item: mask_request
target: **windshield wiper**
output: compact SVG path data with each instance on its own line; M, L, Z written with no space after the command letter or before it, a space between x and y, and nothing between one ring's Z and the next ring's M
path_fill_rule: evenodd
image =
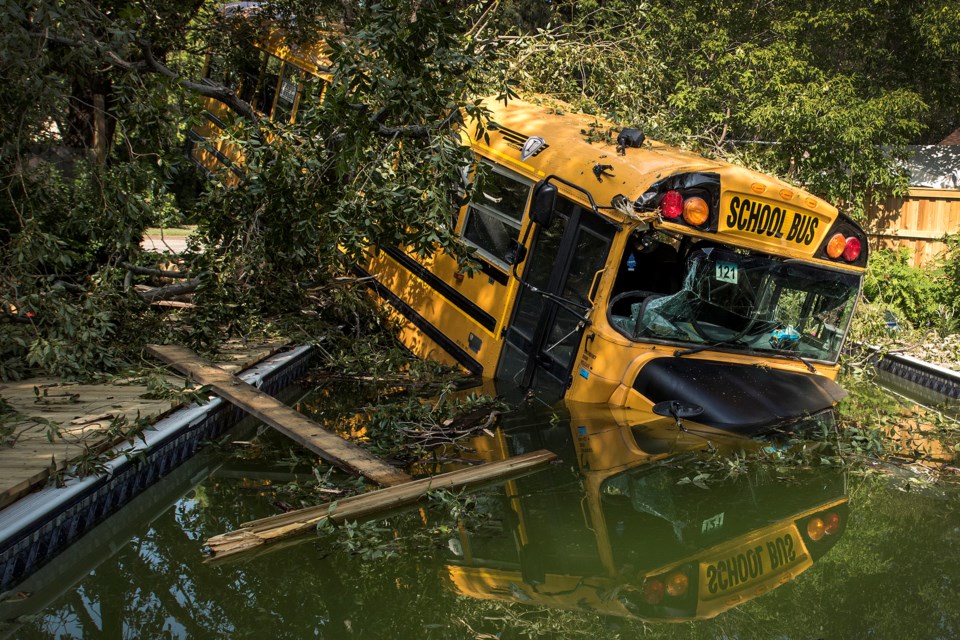
M674 351L674 357L681 357L698 353L715 347L735 344L737 340L729 340L701 345L696 347ZM819 373L810 361L802 356L792 353L778 351L775 355L798 361L804 364L811 373Z
M804 364L809 371L813 373L817 373L817 370L811 362L807 359L797 354L787 352L777 351L777 355L790 359L798 361Z
M734 345L738 343L742 344L742 338L750 332L756 323L757 319L754 319L740 332L724 340L717 341L682 350L678 350L674 352L674 357L681 357L697 353L720 346Z
M694 354L713 348L721 346L736 345L741 339L737 337L733 339L703 344L698 346L680 350L676 350L673 355L676 357L681 357Z
M742 341L743 337L752 333L754 328L758 322L767 322L754 318L749 323L742 331L724 340L717 341L682 350L678 350L674 352L674 357L681 357L698 353L715 347L742 344L747 344Z

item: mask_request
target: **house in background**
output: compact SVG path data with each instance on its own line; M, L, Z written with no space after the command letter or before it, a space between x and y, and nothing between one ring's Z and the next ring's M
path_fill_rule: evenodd
M910 188L906 197L888 199L883 205L870 212L865 225L872 249L905 247L911 251L914 266L921 266L932 261L947 248L941 240L945 234L960 233L960 128L938 144L909 147L913 154L907 164L910 175Z

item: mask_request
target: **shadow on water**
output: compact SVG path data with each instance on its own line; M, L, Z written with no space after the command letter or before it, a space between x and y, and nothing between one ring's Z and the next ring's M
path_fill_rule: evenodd
M949 520L960 512L956 494L913 492L870 478L852 478L828 468L799 468L770 464L739 468L737 452L764 450L776 461L778 442L733 435L641 411L571 403L550 407L539 405L505 416L491 433L473 437L464 456L487 462L545 447L561 458L547 470L480 491L468 501L437 495L429 505L379 522L342 526L298 545L241 563L220 566L203 563L202 541L252 519L272 514L281 488L304 470L276 454L270 459L250 455L246 444L232 458L219 450L205 450L25 582L0 607L6 637L40 638L151 637L396 638L657 636L662 637L922 637L957 631L958 614L946 608L960 574L941 554L960 551L960 530ZM337 413L347 429L363 428L352 409L363 403L363 388L320 389L323 402L306 402L333 424ZM914 596L910 613L892 617L890 599ZM256 425L233 433L234 441L251 442ZM657 621L696 621L687 625L658 625Z

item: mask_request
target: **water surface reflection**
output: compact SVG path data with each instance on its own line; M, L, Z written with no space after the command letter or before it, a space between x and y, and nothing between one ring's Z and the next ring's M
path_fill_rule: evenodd
M693 454L706 449L730 451L767 445L688 423L683 431L670 419L639 411L568 403L566 418L551 426L507 425L497 438L478 439L477 449L490 451L489 459L543 447L560 454L569 468L530 476L505 484L494 525L473 533L462 532L455 549L458 556L448 566L448 577L458 592L475 597L584 610L651 620L684 620L708 618L773 589L804 572L838 540L847 520L846 482L841 474L806 471L791 473L787 482L771 466L719 478ZM820 415L816 421L829 421L833 415ZM484 440L499 440L496 446L485 446Z
M475 517L463 524L439 508L412 510L366 528L342 529L240 564L206 565L200 552L203 539L276 511L277 487L303 470L209 451L191 460L18 589L31 594L23 600L12 594L0 607L7 638L254 637L291 638L636 637L741 637L746 638L953 637L960 628L954 600L960 572L952 560L960 550L960 502L955 491L904 490L910 483L773 465L738 469L734 450L765 448L776 458L774 441L754 441L688 425L684 432L670 419L634 411L572 404L512 415L491 435L472 440L473 456L487 461L544 447L555 451L563 460L544 471L482 491L474 502ZM654 624L662 620L689 620L690 625Z

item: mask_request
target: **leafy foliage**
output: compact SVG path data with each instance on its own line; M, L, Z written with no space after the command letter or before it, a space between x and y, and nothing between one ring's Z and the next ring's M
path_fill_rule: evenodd
M922 268L911 265L911 255L907 249L892 250L886 249L872 253L863 290L864 296L868 302L890 310L917 329L932 329L942 333L956 331L960 303L960 236L948 235L944 239L948 249L928 266Z
M944 323L949 317L941 312L943 282L927 271L911 265L911 257L907 249L895 250L882 250L872 253L863 291L865 297L868 301L888 306L896 315L917 327L922 327L937 319Z
M176 339L209 349L226 335L265 330L263 316L316 311L313 333L330 334L343 324L371 329L385 326L358 303L353 288L315 299L338 278L349 276L369 244L412 246L417 252L461 251L450 229L451 196L470 157L459 141L457 126L484 127L486 117L475 98L488 94L547 93L588 111L647 128L652 135L776 173L825 197L854 215L905 185L893 161L905 143L937 140L959 124L955 103L960 73L949 61L960 52L960 9L950 0L855 0L842 6L824 1L640 3L504 0L500 2L276 0L237 31L210 1L31 0L0 3L0 54L9 81L0 86L0 109L13 116L0 121L0 323L0 377L22 376L30 366L73 377L135 361L143 341ZM281 26L292 43L327 41L336 71L322 109L304 109L295 128L261 118L227 89L197 82L206 46L249 45L269 24ZM199 243L178 267L196 279L196 307L173 325L134 291L138 281L122 264L146 265L138 243L147 226L187 220L197 222ZM197 200L195 179L180 147L184 129L199 112L197 95L218 95L234 107L242 124L232 133L245 154L246 176L234 190L212 186ZM953 298L930 302L930 291L894 261L881 259L908 288L885 292L916 323Z
M112 369L134 357L138 343L158 328L125 281L120 261L135 261L145 227L180 215L171 211L170 185L183 178L185 162L176 142L184 105L161 78L128 72L108 63L108 53L120 61L134 50L132 39L138 24L155 39L157 54L185 43L176 35L196 11L200 2L165 3L163 8L148 3L92 2L63 3L53 0L0 4L0 19L6 26L0 45L13 80L0 89L0 107L21 117L5 119L0 131L0 173L3 177L3 196L0 200L0 304L6 329L0 333L0 377L19 377L30 365L65 377Z
M960 235L947 235L944 239L947 246L947 250L941 261L942 282L941 291L941 298L944 306L952 317L956 317L960 312Z
M642 3L613 2L558 6L559 25L518 39L516 71L525 89L553 94L582 108L643 126L652 135L754 166L796 182L859 217L869 203L906 188L905 180L893 162L900 146L916 140L922 133L932 104L940 118L949 107L938 102L942 86L931 78L921 84L897 56L904 40L924 38L926 26L906 21L915 31L904 28L903 15L917 11L916 3L856 2L837 10L833 3L765 2ZM929 58L920 46L914 52L928 67L940 69L944 62ZM955 113L948 122L957 125Z
M185 20L201 11L201 1L176 7L82 2L63 7L54 0L36 0L25 7L4 7L13 33L3 44L15 59L30 41L37 43L23 71L57 78L39 112L26 109L36 87L26 82L0 96L8 109L36 116L25 127L3 129L8 197L0 206L4 318L16 327L0 339L4 376L20 375L25 364L72 377L134 360L143 341L173 337L208 349L225 336L263 328L261 318L310 307L314 291L355 266L369 243L408 244L425 253L440 247L453 248L449 197L468 158L455 129L466 100L480 91L475 66L492 51L483 40L465 35L472 11L452 12L440 2L391 2L359 7L351 12L357 28L331 41L337 72L323 110L306 110L295 129L255 118L233 132L246 157L246 180L236 189L210 189L192 210L182 210L199 223L198 235L206 250L188 255L182 270L198 274L196 307L178 329L162 324L132 290L122 264L141 261L139 241L148 226L177 219L169 207L174 193L190 192L178 131L197 107L178 76L198 72L200 43L210 17L207 12L186 31ZM315 32L318 3L277 2L269 19L288 23L293 40ZM91 86L89 100L74 90L83 82ZM475 119L484 116L471 102L465 106ZM340 309L332 309L327 321L337 323ZM345 305L356 317L355 302Z

